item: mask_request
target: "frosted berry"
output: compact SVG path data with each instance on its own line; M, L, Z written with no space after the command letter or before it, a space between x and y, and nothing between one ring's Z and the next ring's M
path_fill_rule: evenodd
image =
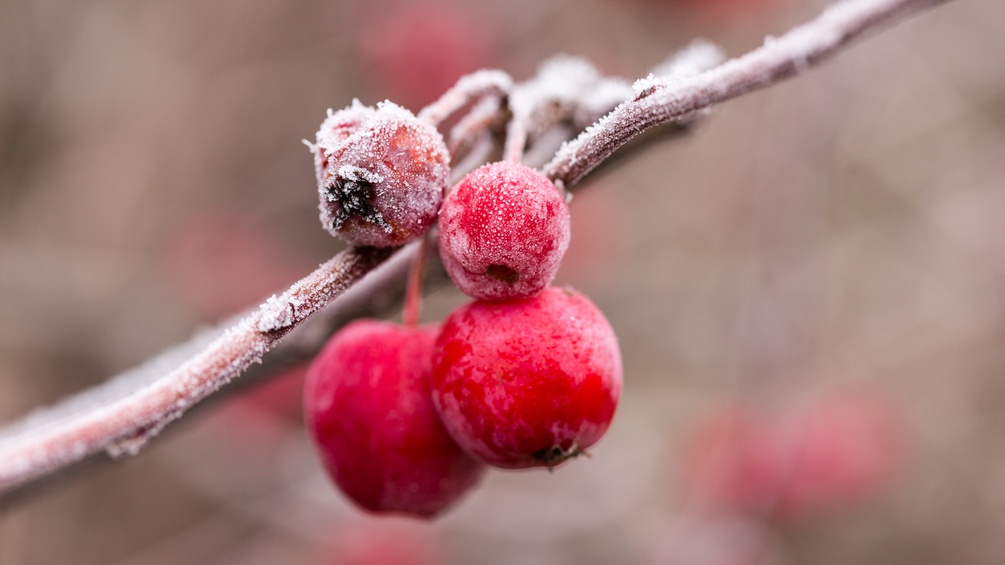
M439 214L439 248L445 268L457 286L471 297L486 300L504 300L530 297L544 289L555 276L570 239L570 218L568 208L561 193L545 176L531 168L515 162L498 162L483 166L469 174L447 194Z
M407 110L390 102L383 102L372 108L355 101L350 107L330 114L318 131L315 144L308 144L314 154L320 201L321 222L328 231L354 244L381 247L401 245L423 234L433 223L442 200L449 168L449 154L441 136L434 127L420 120Z
M374 512L393 512L424 516L436 515L457 500L480 479L485 467L465 453L447 433L431 401L429 387L432 348L437 332L435 328L410 328L376 320L359 320L345 327L330 340L309 369L305 386L305 416L308 429L329 475L345 494L362 508Z
M585 296L571 290L551 288L534 297L518 301L470 303L453 312L445 321L436 343L433 358L432 398L449 432L464 449L487 463L504 468L553 467L598 442L613 418L622 387L621 356L613 330L603 315Z

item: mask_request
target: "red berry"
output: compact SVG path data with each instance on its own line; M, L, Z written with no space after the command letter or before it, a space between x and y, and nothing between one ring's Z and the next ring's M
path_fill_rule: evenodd
M368 21L359 27L362 58L366 66L366 77L374 82L374 87L405 106L416 110L433 101L451 86L461 76L481 68L492 67L494 34L491 24L475 7L461 2L430 1L414 2L404 0L381 5L372 11Z
M789 448L791 461L788 467L782 509L790 514L810 512L835 507L876 492L898 469L906 457L907 445L906 430L895 406L886 398L872 391L860 390L829 394L811 398L794 408L789 419L780 422L780 433Z
M396 512L428 517L436 514L453 503L480 479L484 467L460 449L447 433L431 401L429 387L432 348L437 332L436 328L410 328L375 320L359 320L345 327L330 340L309 369L305 386L305 413L307 425L327 471L343 492L364 509L375 512Z
M445 268L457 286L467 295L484 300L502 300L531 297L544 289L555 276L570 239L570 218L568 208L560 192L544 175L522 164L505 161L485 165L467 175L445 198L439 216L439 248Z
M423 234L435 220L443 195L449 170L449 155L442 137L433 126L420 120L407 110L387 101L371 108L354 101L352 106L329 115L318 131L315 144L309 144L314 155L320 200L321 220L326 229L354 244L381 247L401 245Z
M530 299L504 302L473 302L461 307L448 317L437 340L433 357L432 398L449 432L464 449L486 462L502 468L552 467L582 452L600 439L612 420L622 387L621 357L614 332L602 313L583 295L569 290L550 288Z
M443 565L449 562L447 549L443 541L436 531L422 525L400 521L376 520L369 520L358 523L336 526L333 538L337 542L328 547L320 559L316 560L316 565Z
M785 405L779 413L769 414L738 403L715 413L698 428L685 459L690 463L686 476L689 487L707 503L714 506L756 512L773 511L776 516L789 517L823 512L873 492L887 480L902 462L905 452L905 434L893 406L873 393L843 393L820 396L797 406Z
M703 502L712 506L751 510L770 510L779 496L780 482L785 475L787 453L775 430L764 414L745 403L736 402L719 408L700 423L689 440L683 459L687 465L685 477L692 491L698 494Z

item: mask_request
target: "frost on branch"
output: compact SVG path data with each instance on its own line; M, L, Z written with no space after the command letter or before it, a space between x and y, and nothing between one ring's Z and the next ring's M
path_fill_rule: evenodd
M530 80L515 87L509 99L509 105L512 115L508 130L504 156L509 159L520 159L535 141L557 126L564 124L570 137L582 131L619 105L635 96L632 84L628 80L618 77L602 75L592 63L582 58L565 55L558 55L542 63L536 76ZM720 63L724 57L720 49L707 41L697 40L653 69L652 75L670 81L680 79L708 69ZM549 146L541 151L554 151ZM532 158L523 160L534 162Z
M696 112L743 94L763 88L801 72L825 60L856 39L898 19L944 0L846 0L830 6L817 18L775 39L768 40L761 47L705 71L674 81L647 81L641 84L645 89L633 99L625 102L562 147L544 168L545 174L560 186L572 186L638 134L654 126L687 119Z
M296 326L347 290L392 255L392 249L347 249L281 294L228 328L204 334L98 387L51 408L43 409L0 432L0 498L6 492L102 452L114 457L135 454L166 425L256 363Z
M434 125L438 125L446 120L452 115L474 100L486 98L500 99L508 95L513 87L513 80L507 73L497 70L480 70L460 78L457 83L446 92L436 101L422 109L418 114L419 118Z
M652 68L651 74L669 81L684 79L715 67L725 60L725 55L721 49L714 44L703 39L696 39L684 48L671 55L661 63Z

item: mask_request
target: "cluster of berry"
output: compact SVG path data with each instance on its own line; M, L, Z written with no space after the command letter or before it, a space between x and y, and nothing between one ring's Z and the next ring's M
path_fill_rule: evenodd
M463 292L476 299L453 312L437 327L402 325L374 320L357 320L334 335L310 368L304 393L307 425L329 474L348 496L366 510L430 516L442 511L478 482L487 465L512 469L556 466L599 441L611 422L622 387L621 357L614 332L602 313L586 298L573 290L549 287L569 242L569 211L561 192L543 174L516 162L491 163L472 172L444 196L449 156L439 133L406 110L387 102L370 109L358 103L328 116L311 148L315 158L324 227L357 245L392 246L417 238L438 221L440 254L449 275Z

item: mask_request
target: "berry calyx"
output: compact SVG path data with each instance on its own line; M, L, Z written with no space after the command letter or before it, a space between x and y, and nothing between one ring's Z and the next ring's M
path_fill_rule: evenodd
M448 431L465 450L488 464L504 468L552 467L580 454L597 442L606 431L614 415L622 386L621 355L614 332L603 314L586 297L572 290L549 288L529 299L501 302L474 301L454 311L445 321L433 352L432 397Z
M449 154L442 137L433 126L420 120L407 110L390 102L383 102L372 108L355 101L350 107L330 114L320 127L314 144L308 144L314 155L320 202L321 222L329 232L357 245L384 247L402 245L424 233L434 221L443 197L449 166Z
M467 295L481 300L507 300L531 297L544 289L554 278L570 240L570 215L563 196L547 177L531 168L516 162L504 161L482 166L469 174L446 195L439 214L439 247L444 266L455 284Z
M431 400L429 388L432 348L438 329L430 327L411 328L376 320L357 320L336 333L310 367L306 378L304 403L307 427L328 473L341 490L360 507L372 512L392 512L427 517L437 514L455 502L481 478L484 466L464 452L447 433Z

